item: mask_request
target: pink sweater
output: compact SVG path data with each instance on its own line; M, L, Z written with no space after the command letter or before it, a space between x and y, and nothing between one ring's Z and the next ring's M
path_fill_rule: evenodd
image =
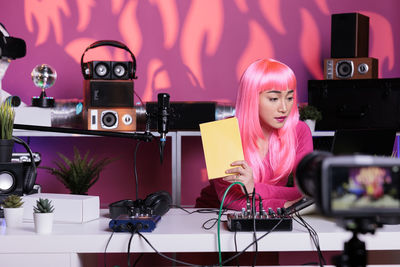
M279 207L282 207L286 201L294 200L301 197L302 195L296 186L294 187L286 187L288 178L283 179L275 185L271 185L262 183L255 183L255 189L257 194L261 195L264 209L267 210L271 208L275 210ZM196 201L196 207L201 208L219 208L226 189L231 184L221 179L214 179L210 181L210 185L202 189L200 197ZM300 160L307 154L313 151L312 136L309 127L303 122L300 120L296 128L297 132L298 145L296 152L295 168L293 173L295 176L295 170ZM246 198L243 198L243 193L240 185L234 185L229 191L224 201L224 206L231 202L228 209L239 210L246 207ZM258 200L258 196L256 194L256 200ZM272 173L271 169L267 170ZM256 201L257 205L258 210L258 201Z

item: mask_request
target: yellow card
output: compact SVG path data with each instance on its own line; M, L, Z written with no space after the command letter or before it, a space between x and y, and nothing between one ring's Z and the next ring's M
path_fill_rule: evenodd
M200 129L208 176L209 179L221 178L228 175L224 172L228 169L233 167L229 165L234 161L239 160L244 160L244 156L237 117L200 124Z

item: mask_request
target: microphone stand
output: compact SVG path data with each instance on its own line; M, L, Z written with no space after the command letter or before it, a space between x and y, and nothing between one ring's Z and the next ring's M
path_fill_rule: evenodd
M148 142L153 141L154 135L150 133L152 132L146 131L144 133L132 132L120 132L106 131L90 130L74 128L55 127L41 126L32 125L18 124L14 124L14 129L30 130L37 131L52 132L67 133L76 134L91 135L109 137L114 137L127 138Z

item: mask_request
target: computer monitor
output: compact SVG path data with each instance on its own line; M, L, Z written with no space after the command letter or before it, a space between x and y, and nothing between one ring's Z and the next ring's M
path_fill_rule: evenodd
M336 130L333 141L332 148L331 152L335 155L346 155L363 154L367 155L388 156L392 156L394 144L396 136L396 129L343 129L341 130Z

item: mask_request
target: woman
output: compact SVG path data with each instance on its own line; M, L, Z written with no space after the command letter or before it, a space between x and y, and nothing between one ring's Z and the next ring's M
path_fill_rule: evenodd
M256 197L261 196L264 209L286 207L300 199L302 195L296 187L287 187L288 177L294 175L297 165L302 158L313 150L311 133L307 125L299 119L297 104L296 79L292 70L283 63L270 59L264 59L252 63L243 74L241 79L236 102L236 116L238 120L244 152L245 160L232 162L232 167L226 171L227 176L220 179L214 179L210 181L210 185L202 190L201 195L196 201L196 207L218 207L227 187L234 182L242 182L250 195L255 189ZM246 198L244 198L244 191L241 186L232 186L224 201L225 208L228 204L230 209L240 210L246 206Z

